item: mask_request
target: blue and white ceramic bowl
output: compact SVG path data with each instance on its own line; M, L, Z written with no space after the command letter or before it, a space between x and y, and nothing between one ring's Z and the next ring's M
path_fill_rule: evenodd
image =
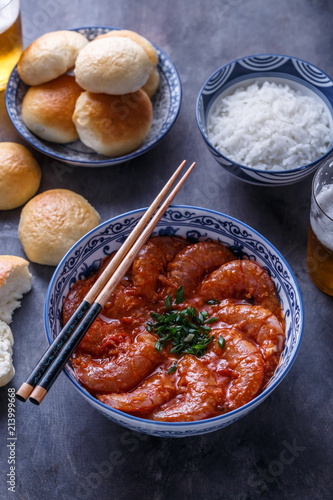
M279 84L287 84L294 90L298 90L319 100L323 103L328 113L333 138L333 80L321 70L305 61L292 57L280 55L264 54L246 57L236 60L223 66L213 73L204 84L199 93L196 105L196 117L198 126L209 150L217 162L230 173L236 177L249 183L260 185L282 186L300 181L315 171L320 161L333 151L333 139L328 149L326 153L315 161L307 165L290 170L272 171L266 171L252 168L236 163L216 149L210 141L207 132L207 118L215 100L223 94L227 95L234 92L238 88L256 82L270 81Z
M171 60L160 48L153 44L157 51L159 60L157 67L160 78L159 87L152 98L153 110L152 126L148 135L140 147L132 153L117 157L107 157L98 153L87 147L80 140L67 144L59 144L46 141L39 138L27 129L21 118L21 108L23 99L29 87L21 80L15 67L10 77L6 91L6 105L8 114L18 133L32 146L41 152L59 161L75 166L83 166L94 167L111 166L129 161L146 152L156 145L169 131L177 118L180 108L182 96L181 82L177 71ZM118 28L106 27L86 27L73 30L86 36L90 42L99 35Z
M263 236L247 225L227 215L197 207L185 206L174 206L169 208L157 226L154 235L176 235L185 237L192 241L216 240L231 247L238 257L246 256L264 267L270 274L275 284L284 312L286 327L286 343L281 362L266 389L253 400L242 407L224 415L201 421L181 423L155 422L128 415L105 405L89 394L77 380L71 365L67 364L65 372L71 382L87 402L112 421L137 432L164 437L181 437L197 435L212 432L227 426L243 417L259 405L277 386L288 372L294 361L301 341L304 317L301 293L293 272L283 257ZM73 283L99 268L103 258L119 248L145 211L141 209L121 215L105 222L87 234L72 247L57 267L49 286L46 298L44 314L45 324L48 341L51 343L63 326L61 319L63 302Z

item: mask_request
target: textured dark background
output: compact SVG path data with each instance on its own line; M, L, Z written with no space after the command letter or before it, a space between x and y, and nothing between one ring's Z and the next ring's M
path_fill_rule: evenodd
M200 500L249 500L260 499L329 500L333 497L332 456L332 299L317 290L308 278L305 263L311 179L287 187L265 188L245 184L226 173L212 159L202 140L195 121L195 101L202 84L215 69L236 58L266 52L291 55L305 59L333 76L333 3L328 0L170 0L166 2L125 0L22 0L22 19L25 46L46 31L94 25L119 27L135 30L151 39L171 57L179 71L183 87L183 99L180 114L171 131L156 148L130 163L110 168L72 168L34 153L44 170L40 191L56 187L72 189L87 198L100 213L102 221L128 210L146 206L183 158L197 162L197 167L174 202L195 205L224 212L242 220L266 236L285 256L297 277L303 295L306 320L303 339L297 359L287 377L267 400L241 421L213 434L182 439L164 439L135 434L108 421L82 399L62 374L41 406L16 403L17 442L16 447L17 468L16 494L7 491L7 387L18 388L47 346L43 323L44 298L54 268L32 264L33 289L24 299L11 324L15 339L14 356L16 375L12 382L0 391L1 434L0 439L0 497L4 499L35 500L113 499L120 500L144 499L159 500L196 498ZM21 209L0 213L0 254L10 253L25 256L16 233ZM21 142L5 113L4 93L0 93L0 140Z

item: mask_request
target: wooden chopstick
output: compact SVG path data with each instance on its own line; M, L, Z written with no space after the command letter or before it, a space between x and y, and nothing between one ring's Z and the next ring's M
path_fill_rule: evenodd
M16 397L21 401L25 402L38 382L63 346L66 341L72 334L76 327L82 319L91 306L99 292L111 276L116 268L129 250L140 233L146 225L161 202L179 175L186 163L184 160L179 166L152 203L118 251L114 257L109 263L99 278L84 298L82 302L41 358L29 376L16 393Z
M81 341L83 337L106 303L109 297L132 264L137 254L140 250L151 234L167 208L182 186L196 164L193 163L165 200L148 225L131 248L95 300L79 325L63 347L59 354L50 367L42 377L29 398L32 403L39 405L64 367L69 358Z
M31 393L29 400L35 404L39 404L45 396L73 352L105 304L109 297L133 262L137 254L149 237L169 205L195 166L193 163L163 203L148 225L146 224L158 206L167 193L184 166L185 160L178 168L135 227L86 296L80 305L43 356L31 374L16 393L18 399L24 402ZM144 232L140 233L145 226Z

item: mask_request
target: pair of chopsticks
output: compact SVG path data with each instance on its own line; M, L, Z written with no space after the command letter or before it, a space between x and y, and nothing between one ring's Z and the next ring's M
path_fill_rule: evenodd
M16 393L16 397L21 401L25 402L27 398L36 405L40 404L70 357L88 330L103 308L111 294L129 269L139 251L146 242L166 210L195 166L195 162L191 165L169 194L160 207L158 207L173 185L185 165L186 161L183 161L147 210L123 244L93 286L86 295L81 303L55 339L46 351L29 376Z

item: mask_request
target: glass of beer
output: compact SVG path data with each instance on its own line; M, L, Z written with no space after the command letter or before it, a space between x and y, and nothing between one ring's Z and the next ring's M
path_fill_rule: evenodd
M312 281L319 289L328 294L333 296L333 159L331 158L323 163L316 172L313 179L312 188L310 220L307 255L307 267L308 273Z
M22 52L22 38L20 12L20 0L0 0L0 91L5 89L11 72L18 61Z

